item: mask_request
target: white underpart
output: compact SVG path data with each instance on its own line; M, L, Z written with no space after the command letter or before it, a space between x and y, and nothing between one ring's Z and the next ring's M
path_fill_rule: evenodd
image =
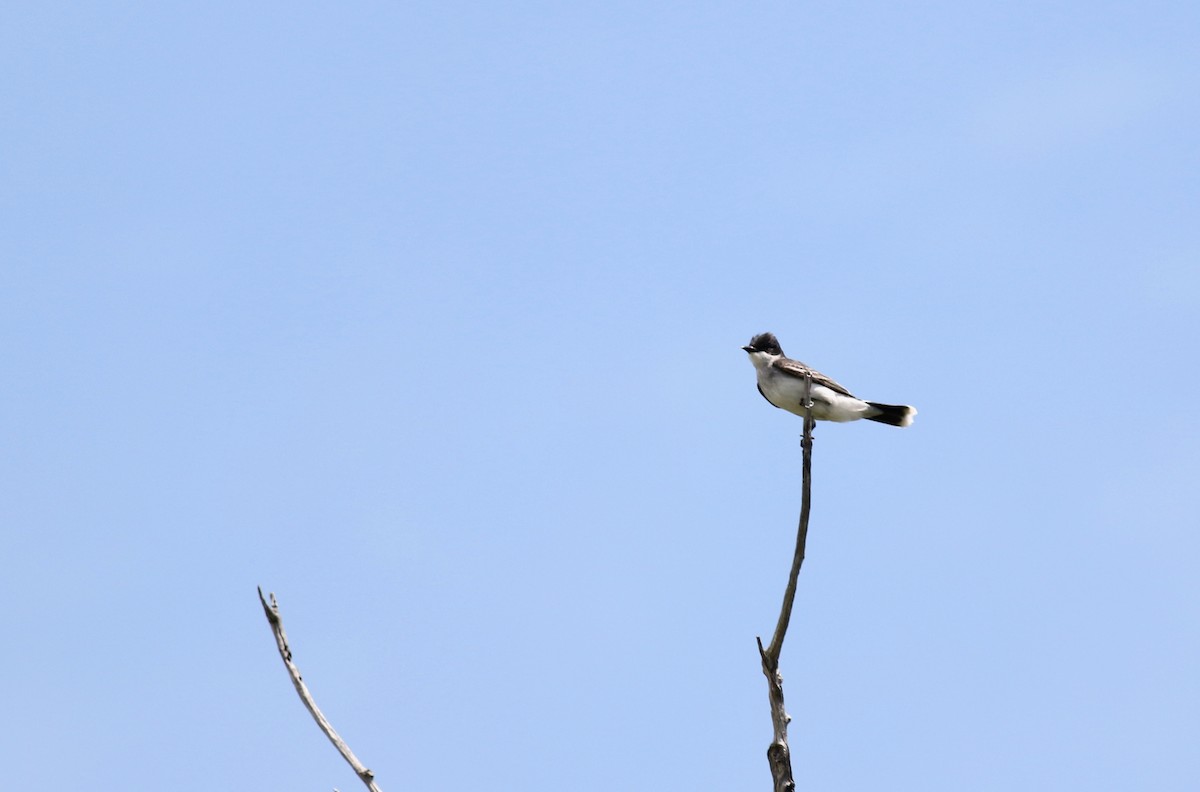
M755 367L759 386L769 401L776 406L800 416L804 415L803 395L804 379L779 372L771 367L770 363L778 357L762 352L752 352L748 354ZM856 420L875 415L880 412L860 399L837 392L814 382L811 391L813 417L817 420L844 422Z

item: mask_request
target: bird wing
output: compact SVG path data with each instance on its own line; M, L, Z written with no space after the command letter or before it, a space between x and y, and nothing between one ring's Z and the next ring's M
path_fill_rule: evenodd
M828 377L798 361L787 358L778 358L771 365L777 370L784 374L798 378L803 379L806 374L810 376L813 384L823 386L838 393L855 398L845 387Z

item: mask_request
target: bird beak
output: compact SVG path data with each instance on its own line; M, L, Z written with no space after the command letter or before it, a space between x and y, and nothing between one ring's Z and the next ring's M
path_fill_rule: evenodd
M750 346L744 346L743 345L742 350L748 353L751 353L755 350Z

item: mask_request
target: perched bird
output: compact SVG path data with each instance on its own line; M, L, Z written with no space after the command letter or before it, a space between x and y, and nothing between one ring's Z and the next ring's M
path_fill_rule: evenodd
M763 333L753 337L748 345L743 347L756 369L758 390L769 403L803 417L805 412L803 400L805 374L811 377L811 411L814 419L841 422L865 419L900 427L909 426L917 412L914 407L884 404L860 400L837 382L798 361L785 356L775 336L771 333Z

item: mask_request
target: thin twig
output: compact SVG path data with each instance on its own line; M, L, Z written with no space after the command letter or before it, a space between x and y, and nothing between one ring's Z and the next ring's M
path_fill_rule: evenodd
M779 618L770 645L764 649L761 638L756 639L760 653L763 673L767 677L770 706L774 732L773 740L768 749L768 758L776 792L791 792L795 789L787 737L787 728L790 718L785 709L781 674L777 671L783 643L790 621L800 568L804 560L811 500L811 475L812 433L815 423L811 413L811 376L806 373L802 396L805 407L804 428L802 443L802 501L794 556Z
M277 643L278 650L296 690L302 701L322 731L334 745L371 792L382 792L374 780L374 774L360 762L348 746L337 733L317 706L302 679L300 672L292 660L292 655L282 623L278 605L274 593L270 594L270 604L264 596L260 586L258 594L266 616L270 624Z

